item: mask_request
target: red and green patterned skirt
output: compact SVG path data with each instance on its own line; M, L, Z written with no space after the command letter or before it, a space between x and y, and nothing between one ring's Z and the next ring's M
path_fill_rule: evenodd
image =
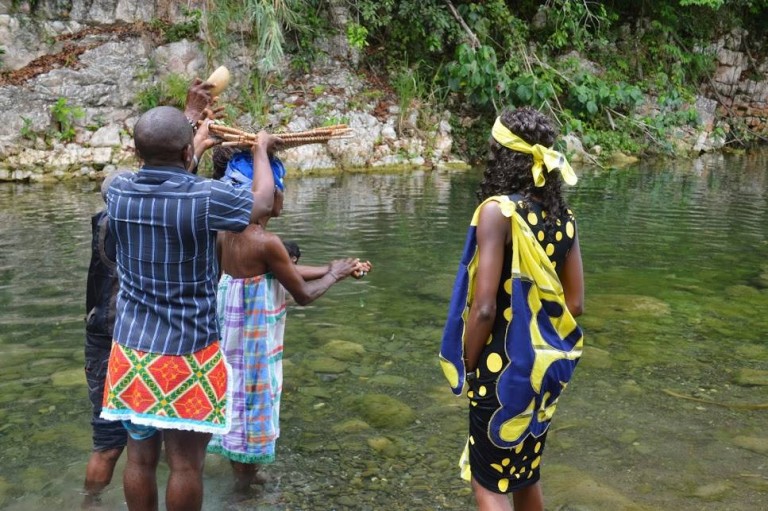
M110 420L121 420L162 429L173 429L188 430L204 433L224 434L229 431L231 423L228 406L229 379L232 372L216 342L192 354L177 356L143 352L131 349L113 342L105 388L101 417Z

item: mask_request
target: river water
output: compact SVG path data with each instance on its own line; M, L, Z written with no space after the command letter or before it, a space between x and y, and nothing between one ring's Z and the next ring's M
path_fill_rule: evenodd
M740 155L712 155L695 161L645 162L624 169L582 170L579 185L567 193L578 220L586 277L585 352L554 419L541 467L547 510L768 510L768 179L768 151ZM205 470L205 510L469 510L474 506L469 486L458 478L457 461L466 437L465 399L453 397L442 377L436 357L455 270L474 203L478 172L417 172L288 179L285 215L269 224L274 231L301 244L303 264L323 264L332 257L357 256L372 260L375 270L360 281L342 281L310 307L290 307L286 331L285 379L278 460L266 469L268 483L250 495L233 495L228 464L210 455ZM90 216L101 207L97 184L84 182L50 185L0 184L0 508L12 510L77 509L90 444L89 407L82 368L85 277L89 258ZM103 496L103 510L124 510L120 461L114 482ZM161 464L159 478L162 491L168 471Z

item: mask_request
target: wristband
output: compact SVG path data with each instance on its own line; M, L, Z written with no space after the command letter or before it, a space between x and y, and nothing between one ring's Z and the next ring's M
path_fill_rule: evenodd
M198 170L199 162L200 164L199 158L195 155L194 154L192 158L193 162L193 166L190 170L191 174L196 174Z

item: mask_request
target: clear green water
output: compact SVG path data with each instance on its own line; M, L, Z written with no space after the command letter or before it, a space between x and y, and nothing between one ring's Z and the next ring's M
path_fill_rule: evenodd
M639 509L710 510L768 510L768 411L718 406L703 401L725 404L768 404L768 152L742 156L713 156L697 162L647 163L621 170L586 171L568 198L578 217L587 284L585 327L587 349L555 417L541 471L548 509L567 511ZM344 281L311 306L290 309L286 337L282 429L277 462L266 470L271 480L258 494L232 496L228 464L213 455L206 461L206 509L313 510L468 510L474 505L469 487L459 479L456 464L463 445L466 420L464 399L454 398L442 378L436 357L450 290L474 200L478 173L419 173L390 175L357 175L289 180L284 218L273 221L272 229L300 243L307 265L346 255L370 258L376 269L362 281ZM89 216L101 207L96 184L0 185L0 508L14 510L76 509L90 445L89 409L82 369L84 289L89 252ZM115 481L104 496L104 509L123 510L120 463ZM381 402L382 395L393 400L391 409L366 410L365 402ZM338 340L358 344L352 354L334 349ZM701 400L682 399L665 391ZM161 466L161 487L167 473Z

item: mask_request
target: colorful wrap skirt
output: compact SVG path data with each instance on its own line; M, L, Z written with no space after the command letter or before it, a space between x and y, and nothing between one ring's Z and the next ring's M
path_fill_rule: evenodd
M453 392L460 396L465 386L464 337L470 305L473 301L478 260L476 229L481 208L489 201L498 202L501 212L510 219L512 243L505 251L501 278L497 292L497 314L490 338L482 350L474 376L468 380L467 396L469 400L469 436L460 464L462 478L475 480L486 489L499 493L515 492L539 480L540 465L548 429L561 395L571 378L582 352L583 333L566 307L563 289L549 253L554 251L543 248L530 223L541 223L508 197L498 196L489 199L478 207L471 223L454 287L440 351L441 366ZM556 239L572 238L575 233L567 218L559 222L563 230Z
M189 355L168 355L138 351L113 342L106 379L101 417L110 420L121 420L158 429L171 429L186 430L204 433L227 433L230 424L228 401L229 379L231 372L217 341Z
M270 272L259 276L243 279L237 279L225 274L221 277L218 288L217 309L223 349L233 371L232 418L232 429L225 435L214 435L208 446L208 452L220 454L234 461L242 463L272 463L275 458L276 441L280 434L279 416L283 377L282 367L283 339L286 314L285 289Z

